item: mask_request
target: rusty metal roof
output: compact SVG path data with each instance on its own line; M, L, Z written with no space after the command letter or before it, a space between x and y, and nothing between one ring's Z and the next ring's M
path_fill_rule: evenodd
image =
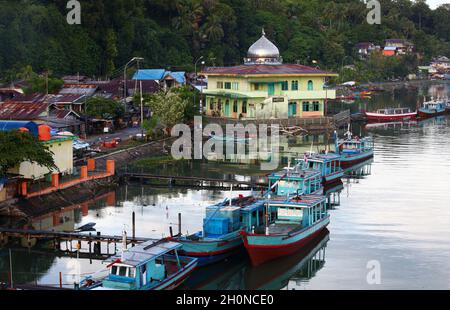
M48 103L41 102L33 103L21 102L17 102L13 101L13 102L8 101L0 105L0 120L33 120L37 119L41 116L46 113L48 107Z
M201 74L210 75L336 75L336 74L311 67L303 65L297 64L266 65L262 64L257 64L253 65L243 65L228 67L210 67L205 69Z

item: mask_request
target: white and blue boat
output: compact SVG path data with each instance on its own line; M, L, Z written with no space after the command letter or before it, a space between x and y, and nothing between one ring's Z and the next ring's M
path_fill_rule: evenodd
M183 245L181 252L184 256L194 257L199 260L199 265L202 266L218 262L243 249L242 239L240 235L240 231L258 223L259 219L263 212L264 208L263 204L257 202L257 198L251 197L239 197L231 200L227 199L220 203L207 207L203 225L203 230L191 235L178 237L173 239ZM245 209L244 213L252 220L248 221L243 219L243 209Z
M97 278L90 276L80 282L80 289L85 290L167 290L176 288L185 281L197 266L198 262L196 258L187 257L179 255L179 251L182 246L181 244L163 239L159 241L147 241L122 252L122 255L114 256L107 260L108 265L106 271L108 272L106 276Z
M323 186L338 182L344 175L344 171L341 167L341 156L335 153L310 153L305 155L303 159L298 159L297 165L302 169L307 170L305 169L317 170L321 173L322 181Z
M443 100L436 100L432 99L429 101L425 101L422 106L423 107L419 108L418 113L419 118L428 118L443 115L446 113L446 102Z
M257 266L280 257L290 255L298 251L306 246L325 229L330 222L330 217L327 210L325 197L320 195L292 195L288 197L279 196L269 197L263 202L267 209L263 223L259 226L255 227L251 232L245 231L241 232L244 240L244 244L253 265Z
M368 160L374 156L374 143L372 137L364 137L354 136L349 129L346 134L345 133L346 137L342 139L338 139L337 132L334 133L335 139L335 152L341 156L340 162L341 168L346 169L359 163Z

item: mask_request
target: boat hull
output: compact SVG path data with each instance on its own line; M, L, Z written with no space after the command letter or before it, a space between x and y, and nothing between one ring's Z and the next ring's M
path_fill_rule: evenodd
M238 230L235 232L227 235L222 239L201 239L197 240L181 239L175 240L183 245L182 250L179 252L183 255L197 258L199 262L199 266L204 266L221 261L236 252L243 249L243 242Z
M444 115L446 112L446 110L438 111L427 111L419 110L418 113L419 118L430 118L432 117Z
M322 183L324 187L327 185L333 184L339 181L344 175L344 171L342 170L334 173L330 174L324 176L323 179Z
M300 250L324 230L330 222L330 217L328 216L313 225L290 235L262 235L250 234L245 231L241 232L244 241L244 245L250 257L253 266L257 266L284 256L292 254Z
M373 150L371 150L366 152L357 154L350 154L352 155L346 154L342 154L341 161L341 167L345 169L345 168L349 168L359 163L367 160L373 157L374 155Z
M172 290L176 288L186 281L187 278L191 275L195 268L197 268L198 264L198 260L193 260L183 268L176 273L172 275L164 280L158 285L150 288L150 290Z
M412 119L417 117L418 113L416 112L407 113L401 114L381 114L375 113L365 112L365 116L368 122L387 122L391 121L408 120Z

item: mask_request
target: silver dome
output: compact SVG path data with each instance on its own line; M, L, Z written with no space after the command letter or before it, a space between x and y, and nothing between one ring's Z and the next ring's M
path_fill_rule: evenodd
M249 65L254 64L281 64L282 60L279 50L271 41L266 38L264 28L262 32L262 37L252 45L249 49L247 54L247 58L244 59L244 63Z
M262 36L258 41L257 41L249 48L247 56L250 58L262 58L260 57L269 58L277 58L280 56L279 49L269 40L265 37L264 32Z

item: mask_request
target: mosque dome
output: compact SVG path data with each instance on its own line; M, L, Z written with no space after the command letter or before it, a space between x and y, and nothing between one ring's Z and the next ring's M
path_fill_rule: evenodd
M266 38L264 30L263 30L261 38L254 43L248 50L247 57L244 61L247 64L282 64L282 59L281 59L279 50L276 45Z

